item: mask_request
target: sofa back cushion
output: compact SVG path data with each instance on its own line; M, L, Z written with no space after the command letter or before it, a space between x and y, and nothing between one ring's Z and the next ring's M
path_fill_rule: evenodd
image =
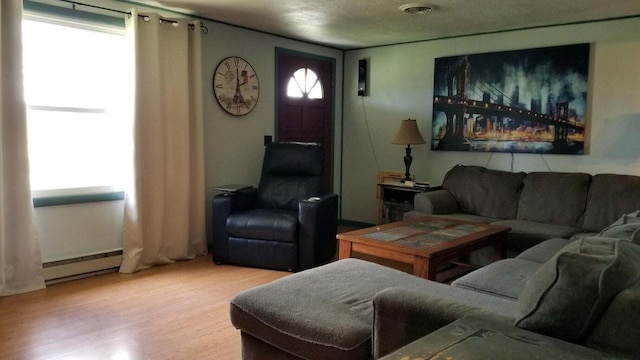
M518 204L517 219L575 227L580 227L583 213L587 199L588 187L591 175L582 173L538 172L531 172L523 180L524 184Z
M446 174L442 186L453 195L458 203L458 210L464 213L499 219L515 219L517 212L518 200L523 183L524 173L516 173L487 169L483 167L457 165Z
M597 233L623 215L640 209L640 176L605 174L599 174L593 176L588 192L586 207L581 228Z
M580 341L585 339L619 292L636 285L640 277L640 246L621 239L594 237L586 237L569 244L539 268L528 281L518 300L516 308L516 326L526 329L569 341Z

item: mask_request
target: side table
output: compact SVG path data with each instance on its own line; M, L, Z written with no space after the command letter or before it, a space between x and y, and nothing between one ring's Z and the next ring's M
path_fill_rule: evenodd
M225 196L235 192L252 188L252 186L250 185L232 184L228 184L226 185L225 185L214 187L214 190L221 192Z
M414 209L414 198L416 194L423 192L432 191L442 187L426 187L422 186L408 185L399 181L386 181L378 184L378 215L377 224L382 224L399 221L403 220L403 214Z

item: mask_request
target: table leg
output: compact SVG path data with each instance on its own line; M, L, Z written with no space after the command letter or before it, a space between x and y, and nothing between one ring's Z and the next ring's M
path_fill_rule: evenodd
M352 249L352 241L340 240L339 243L339 257L337 258L342 259L349 258L351 257Z
M507 257L507 236L505 235L500 235L499 241L498 241L494 247L495 249L495 259L496 261L504 259Z
M423 278L431 280L435 280L437 273L437 262L430 258L415 256L413 264L413 271L414 275Z

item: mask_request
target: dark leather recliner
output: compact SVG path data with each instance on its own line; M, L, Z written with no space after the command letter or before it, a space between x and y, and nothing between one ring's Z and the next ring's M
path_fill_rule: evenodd
M338 194L323 193L323 168L324 152L321 145L306 143L273 143L267 144L260 181L258 187L227 194L217 195L213 200L213 260L217 263L225 263L264 268L294 271L307 269L329 261L336 253L336 241L338 201Z

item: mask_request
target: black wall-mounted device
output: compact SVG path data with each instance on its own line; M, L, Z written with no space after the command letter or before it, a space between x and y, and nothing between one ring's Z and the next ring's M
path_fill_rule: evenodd
M367 91L367 60L365 59L360 59L358 62L358 96L365 96Z

